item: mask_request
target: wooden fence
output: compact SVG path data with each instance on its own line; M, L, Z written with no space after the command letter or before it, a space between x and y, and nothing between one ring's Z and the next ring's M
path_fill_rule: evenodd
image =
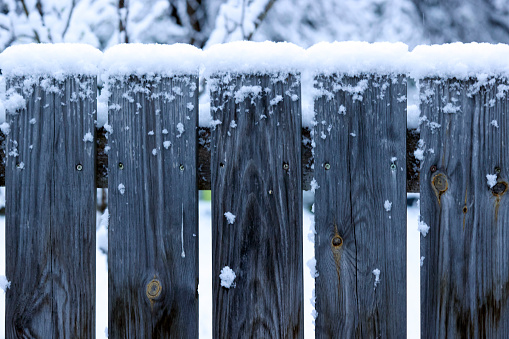
M306 181L315 192L316 338L365 337L406 338L406 204L407 178L406 77L369 74L355 77L338 74L316 76L315 87L321 90L314 103L317 123L313 128L313 157L303 154L301 116L301 82L299 74L239 74L213 77L210 96L212 117L222 123L206 132L198 128L198 74L158 78L128 77L126 81L112 81L107 131L109 206L108 286L109 338L198 337L198 183L208 164L212 202L213 332L215 338L303 338L302 190ZM6 294L6 338L92 338L95 334L95 222L97 147L95 78L69 76L64 79L27 84L22 77L10 79L8 85L23 96L27 106L8 116L10 131L5 140L6 232L6 275L12 283ZM424 157L420 168L422 269L421 274L422 338L509 336L509 203L506 196L509 159L509 119L507 86L497 80L475 87L476 80L424 79L421 88L421 140L418 145ZM233 287L225 287L219 277L226 265L236 273ZM197 155L205 146L211 151L210 163ZM307 180L304 171L313 175Z

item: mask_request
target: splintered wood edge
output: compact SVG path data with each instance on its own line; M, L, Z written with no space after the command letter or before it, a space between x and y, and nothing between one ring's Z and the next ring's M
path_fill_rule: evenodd
M210 190L210 129L201 127L198 130L198 166L197 170L199 190ZM414 155L419 138L419 133L415 130L407 130L407 140L406 147L407 159L406 163L407 173L407 185L406 189L408 193L419 193L419 162ZM107 188L108 182L108 157L104 147L107 145L106 132L103 126L96 130L97 153L96 164L96 184L98 188ZM302 186L304 190L309 190L311 181L313 177L313 160L311 146L311 137L309 128L302 128ZM0 186L5 186L5 135L0 131L0 143L2 146L0 150L0 182Z

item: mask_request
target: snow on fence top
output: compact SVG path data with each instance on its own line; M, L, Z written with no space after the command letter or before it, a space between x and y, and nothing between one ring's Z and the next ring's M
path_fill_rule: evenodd
M205 76L209 77L214 74L227 73L254 74L262 74L285 73L295 74L301 72L304 65L304 56L305 50L297 45L285 42L272 42L268 41L264 42L236 41L236 42L214 45L205 51Z
M409 62L410 76L420 80L427 77L454 78L461 80L472 78L484 79L488 77L496 77L509 78L509 45L502 44L476 43L450 43L452 44L434 45L423 45L415 47L410 54Z
M198 74L202 59L203 52L199 49L191 45L183 44L164 45L158 44L122 44L112 47L105 52L101 67L104 71L106 77L128 76L132 75L143 76L166 76Z
M345 42L324 42L318 43L308 48L306 52L307 63L310 70L314 75L320 74L329 75L337 73L352 76L363 74L372 74L389 75L406 74L408 71L407 65L408 53L408 45L401 43L395 43L381 42L373 43L354 41L347 41Z
M0 67L4 76L8 78L23 76L50 76L61 80L68 75L85 75L96 76L99 70L99 66L102 58L102 52L92 46L84 44L59 43L55 44L29 44L12 46L6 49L0 56Z

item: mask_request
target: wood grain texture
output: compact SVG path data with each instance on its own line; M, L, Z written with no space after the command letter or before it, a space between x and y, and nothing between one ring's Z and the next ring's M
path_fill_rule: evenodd
M421 236L421 254L424 258L421 274L421 338L509 338L509 262L508 258L509 234L509 198L507 192L509 169L509 119L507 86L496 81L479 86L475 81L437 80L424 80L421 85L421 137L425 156L421 170L421 218L430 228L426 237ZM491 189L487 182L486 174L497 174L497 184ZM499 127L491 124L494 119Z
M259 76L237 76L216 78L211 91L211 109L214 118L222 122L213 130L211 147L213 264L213 338L303 338L302 217L301 174L301 128L300 83L299 77L291 75L281 77ZM219 276L224 266L229 266L236 274L234 287L229 288L222 287ZM228 211L236 216L234 223L229 225L225 215Z
M8 116L11 131L7 138L6 191L6 273L12 284L6 295L6 338L13 338L91 338L95 337L95 229L96 225L95 158L95 143L83 141L86 132L95 132L96 92L96 80L92 78L71 77L62 82L51 79L40 80L23 88L23 79L12 80L9 85L23 95L26 101L26 108ZM77 170L79 163L81 170Z
M197 170L198 182L198 188L201 190L211 190L210 175L210 128L201 126L198 130L199 139L198 146L198 166ZM419 162L415 157L413 153L417 147L417 142L419 139L419 133L414 130L407 130L407 192L419 192ZM107 143L105 127L101 127L96 129L97 143L96 170L97 188L108 188L108 158L105 149ZM310 130L307 128L302 128L302 147L301 151L302 157L302 187L305 191L310 189L310 182L314 175L314 171L312 165L314 160L312 154L310 142ZM4 173L5 169L2 160L4 156L3 146L5 137L0 131L0 186L5 186Z
M316 304L316 338L406 338L406 113L406 79L402 77L348 77L332 76L315 78L315 87L322 95L315 99L316 124L314 131L315 180L318 186L315 192L315 252L317 275L315 282ZM392 204L389 212L383 205L386 201ZM378 284L374 272L375 268L380 271Z
M109 253L108 257L109 279L109 338L196 338L198 333L198 194L196 177L197 153L197 137L196 130L198 115L197 76L150 80L134 78L124 81L116 81L110 85L109 120L113 132L108 135L109 154Z

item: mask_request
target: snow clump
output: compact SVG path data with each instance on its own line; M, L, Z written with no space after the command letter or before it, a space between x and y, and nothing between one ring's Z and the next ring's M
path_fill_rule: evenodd
M430 228L424 221L419 221L418 224L418 231L424 236L422 237L426 237L427 234Z
M376 288L377 286L380 282L380 270L378 269L374 269L372 272L375 277L374 287Z
M493 188L497 183L497 175L495 174L488 174L486 175L487 181L487 185L491 188Z
M230 212L226 212L225 214L224 212L224 215L226 218L228 222L228 224L234 224L236 216Z
M221 280L221 286L230 289L228 288L235 287L234 279L235 281L236 276L235 272L228 266L224 266L219 276Z
M10 288L11 282L7 280L8 279L4 276L0 276L0 289L2 289L5 293L7 289Z

